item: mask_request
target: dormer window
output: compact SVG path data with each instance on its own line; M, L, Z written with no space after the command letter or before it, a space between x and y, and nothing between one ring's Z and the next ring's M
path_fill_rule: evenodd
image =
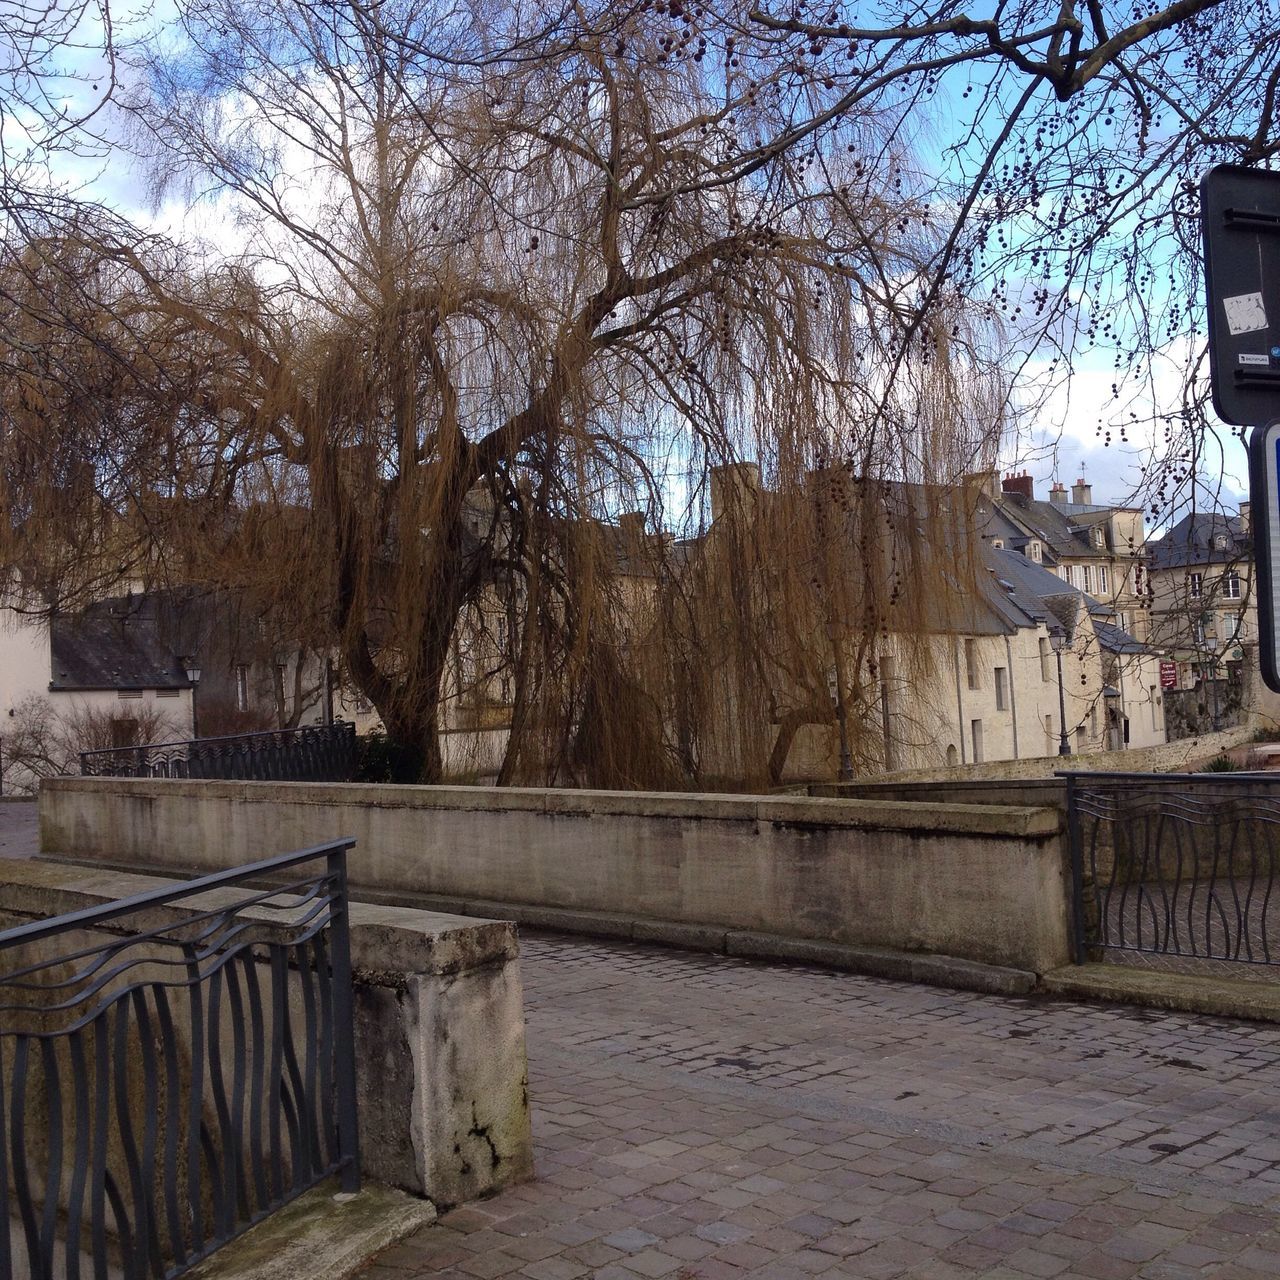
M1220 533L1213 536L1212 545L1214 550L1225 550L1227 546L1227 540L1225 535Z
M1004 549L1004 543L1003 539L992 539L992 546L996 549Z
M1096 549L1105 549L1105 537L1104 530L1100 527L1094 527L1091 531L1091 540L1092 546Z
M1037 540L1033 540L1027 543L1025 550L1026 557L1036 563L1041 563L1042 559L1042 550L1041 545Z

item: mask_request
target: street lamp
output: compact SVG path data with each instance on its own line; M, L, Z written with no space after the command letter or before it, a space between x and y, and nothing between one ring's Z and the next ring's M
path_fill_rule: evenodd
M198 739L197 701L196 703L197 688L201 677L201 670L196 656L189 656L181 660L186 675L191 685L192 740Z
M1050 644L1056 656L1060 713L1060 741L1058 755L1068 757L1071 753L1065 721L1065 701L1062 659L1063 649L1070 646L1070 636L1063 628L1051 628L1049 635Z

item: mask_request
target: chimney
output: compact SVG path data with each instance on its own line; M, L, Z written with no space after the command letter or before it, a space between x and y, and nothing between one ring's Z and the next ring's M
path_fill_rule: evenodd
M1073 505L1088 505L1092 504L1091 486L1085 482L1084 477L1080 477L1073 486L1071 492L1071 500Z
M627 554L634 555L643 547L645 532L645 514L642 510L619 514L619 527L623 546Z
M712 517L714 521L731 508L738 515L752 502L760 489L760 470L758 464L743 462L711 467L711 489Z
M974 488L982 495L993 499L996 495L996 486L999 475L999 471L994 470L970 473L964 477L965 483Z
M1005 494L1022 496L1029 501L1034 497L1033 479L1030 474L1025 471L1019 475L1011 474L1004 477L1002 484L1002 492Z
M1243 527L1243 531L1246 536L1251 534L1251 504L1249 500L1244 500L1239 503L1239 518Z
M1065 487L1059 481L1054 481L1049 493L1049 498L1050 502L1056 505L1066 505L1067 501L1067 492Z

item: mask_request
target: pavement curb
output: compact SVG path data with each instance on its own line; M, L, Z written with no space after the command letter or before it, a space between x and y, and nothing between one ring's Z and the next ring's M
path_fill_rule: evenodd
M189 1272L193 1280L346 1280L382 1251L436 1220L436 1211L430 1202L384 1186L368 1185L350 1197L335 1194L336 1184L331 1181L298 1197Z
M715 925L632 918L624 914L554 908L491 900L480 900L417 894L384 895L364 892L354 896L375 901L412 902L415 906L465 915L514 920L523 926L619 940L658 944L758 960L803 962L878 977L999 995L1029 995L1036 989L1037 975L1030 971L988 964L935 953L913 953L875 947L733 929Z
M1280 987L1247 980L1158 972L1105 964L1086 964L1054 970L1042 976L1040 990L1049 995L1133 1005L1167 1011L1280 1024Z

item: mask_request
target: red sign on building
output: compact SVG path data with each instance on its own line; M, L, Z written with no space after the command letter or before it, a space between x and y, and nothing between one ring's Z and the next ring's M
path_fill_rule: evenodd
M1178 683L1177 666L1175 661L1162 660L1159 665L1160 679L1161 689L1176 688Z

